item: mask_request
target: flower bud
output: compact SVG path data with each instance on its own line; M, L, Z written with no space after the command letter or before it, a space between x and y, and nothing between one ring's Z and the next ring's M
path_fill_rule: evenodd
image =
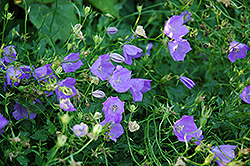
M82 27L82 25L80 24L76 24L73 28L73 33L78 34Z
M11 138L12 142L18 143L16 142L21 142L21 139L18 137L13 137L15 138Z
M6 18L8 19L6 20L10 20L13 15L12 13L8 13Z
M102 118L102 114L100 112L96 112L93 117L94 120L98 120L98 119Z
M95 90L97 91L94 91L91 93L94 97L99 98L104 98L105 97L105 93L104 92L100 90Z
M62 67L60 65L55 71L55 72L58 76L62 71Z
M136 106L134 105L130 105L130 107L129 111L132 113L136 110Z
M139 130L140 126L138 125L136 121L131 122L133 121L129 121L128 125L130 132L134 132L138 130Z
M97 35L95 35L94 38L93 38L96 45L100 44L102 42L102 38Z
M93 129L93 138L97 137L100 133L102 130L102 125L98 124L95 124L94 128Z
M63 135L59 135L57 139L57 146L60 147L64 146L67 140L67 136Z
M106 32L110 34L114 34L117 33L118 29L114 27L110 27L106 29Z
M71 119L69 115L68 114L64 114L64 115L60 117L61 120L64 125L67 125L70 121Z
M111 53L109 56L112 61L119 63L121 63L125 61L125 59L122 55L115 53Z
M9 5L9 3L6 3L5 7L4 5L4 10L7 11L8 11Z
M137 7L138 12L141 13L143 5L140 6L139 4Z
M86 6L85 9L85 14L86 16L90 14L90 7Z

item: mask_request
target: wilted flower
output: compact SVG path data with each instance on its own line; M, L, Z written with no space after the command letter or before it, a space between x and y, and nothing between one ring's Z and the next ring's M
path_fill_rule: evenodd
M94 139L97 138L102 130L102 125L98 124L94 124L96 125L93 127L93 135L92 135Z
M185 134L190 132L194 132L196 133L188 134L186 136L186 141L189 142L193 137L197 139L198 138L200 138L202 134L202 130L201 130L197 131L197 127L194 122L193 116L191 116L183 115L182 118L176 121L173 128L174 132L177 137L179 141L184 142L185 142ZM196 130L197 132L195 132Z
M140 126L138 125L136 121L131 122L133 121L129 121L128 125L130 132L134 132L138 130L139 130Z
M73 72L81 67L81 65L83 65L82 61L80 60L79 59L79 53L72 53L68 55L63 59L62 66L62 67L65 72L66 73Z
M171 41L168 43L169 49L170 54L175 61L184 61L184 59L186 55L186 53L190 51L191 49L192 51L192 49L186 39L180 39L179 41L175 40Z
M245 87L240 95L240 98L245 102L249 104L250 104L250 86L246 86L248 87Z
M216 1L224 3L227 8L228 6L229 5L231 0L218 0Z
M106 32L110 34L114 34L117 33L118 29L114 27L110 27L106 29Z
M61 99L60 102L59 107L65 111L71 111L69 112L73 111L77 111L76 110L71 102L69 98L65 98L67 99Z
M16 120L19 120L25 118L33 119L35 118L37 114L35 113L31 113L29 114L28 110L20 104L15 101L16 103L14 106L13 110L15 110L12 114Z
M79 24L76 24L73 28L73 33L78 34L79 34L80 31L82 27L82 25L78 23Z
M0 112L0 133L1 131L0 136L2 132L3 133L2 129L7 125L9 121L3 117L3 116Z
M93 117L94 120L98 120L98 119L102 118L102 114L99 112L95 112L94 116Z
M105 97L105 93L104 92L100 90L95 90L97 91L94 91L91 93L94 97L99 98L104 98Z
M120 93L125 92L130 88L130 81L131 75L131 71L130 71L126 68L121 67L123 66L117 65L115 71L114 70L113 74L109 80L110 85L118 92Z
M238 146L228 145L219 145L221 146L212 147L211 151L214 153L215 153L215 160L218 156L219 159L216 160L217 165L220 166L224 166L231 161L231 160L235 158L235 154L234 149ZM226 164L224 164L225 162Z
M18 137L13 137L15 138L9 138L13 141L12 142L18 143L16 142L21 142L21 139Z
M90 69L90 70L94 75L98 77L103 81L107 80L107 78L109 78L113 71L115 67L109 60L110 60L109 55L108 53L100 56L99 57L93 64Z
M174 166L186 166L185 162L183 162L183 161L180 156L179 158L178 156L177 161Z
M60 118L63 124L66 125L70 122L71 118L68 114L63 114L65 115L60 116Z
M15 46L13 45L8 45L10 46L6 46L3 50L3 62L6 62L7 64L9 63L13 63L13 61L17 60L15 59L16 57L17 51L16 53Z
M186 77L182 76L180 76L180 79L181 81L187 88L192 89L195 84L192 80Z
M67 140L67 136L66 135L62 135L60 134L57 139L57 146L60 147L64 146Z
M247 54L247 50L250 50L250 48L245 44L240 43L235 41L233 41L232 43L231 41L229 48L229 53L228 58L233 64L237 58L241 59L245 58Z
M136 101L142 101L143 97L143 93L147 92L148 91L151 89L150 82L152 80L148 80L139 78L134 78L136 79L131 79L130 83L131 83L130 91L133 97L133 100Z
M77 124L73 126L73 130L74 134L78 137L82 137L86 135L88 132L88 125L87 125L83 123L79 124L81 125Z
M166 22L164 28L164 33L169 37L176 40L180 40L182 36L186 35L189 31L186 26L187 25L183 25L184 21L183 18L184 16L175 15L173 16L169 19Z
M149 38L146 36L145 29L144 31L143 26L138 25L134 34L137 35L139 35L145 38Z
M121 55L117 53L111 53L109 56L112 61L119 63L121 63L125 61L125 58Z
M74 96L75 94L76 96L76 88L74 86L76 82L74 78L68 77L65 80L58 82L58 86L55 90L55 93L56 91L58 101L60 101L62 99L70 98Z
M133 58L137 58L141 56L141 53L143 50L133 45L129 45L125 44L124 46L123 44L123 54L125 58L125 61L123 61L127 64L131 65L133 60L131 59Z
M183 16L183 23L185 23L190 20L191 20L191 13L187 11L183 11L185 12L182 12L180 16Z

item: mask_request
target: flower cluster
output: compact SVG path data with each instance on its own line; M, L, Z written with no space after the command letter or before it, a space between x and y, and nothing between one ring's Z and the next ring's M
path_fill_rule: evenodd
M189 31L184 23L191 19L191 12L190 14L187 10L180 15L175 15L166 21L164 28L164 33L173 40L169 42L168 41L169 50L170 54L175 61L184 61L187 51L188 52L193 49L190 46L190 45L186 39L182 39L182 37L186 35Z

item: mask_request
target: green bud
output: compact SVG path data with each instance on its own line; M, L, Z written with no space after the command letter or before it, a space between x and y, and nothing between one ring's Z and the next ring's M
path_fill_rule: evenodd
M136 106L134 105L130 105L130 107L129 111L132 113L136 110Z
M93 129L93 138L98 137L98 136L102 130L102 125L98 124L95 124L94 128Z
M97 35L96 34L93 38L96 45L100 44L102 40L103 39L99 36Z
M62 67L60 65L55 71L55 72L57 75L61 73L62 71Z
M5 7L4 5L4 10L7 11L8 11L9 5L9 3L6 3Z
M137 9L139 13L141 13L143 5L139 6L141 5L137 5Z
M64 114L64 115L60 117L61 120L64 125L66 125L70 122L71 118L68 114Z
M60 147L64 146L67 140L67 136L63 135L60 134L57 139L57 146Z
M85 9L85 14L86 16L90 14L90 7L86 6Z
M13 15L12 13L8 13L6 18L9 20L10 20Z

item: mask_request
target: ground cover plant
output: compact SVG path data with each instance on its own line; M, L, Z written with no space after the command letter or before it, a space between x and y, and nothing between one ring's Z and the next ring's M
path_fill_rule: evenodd
M1 14L0 23L1 57L0 129L0 165L71 165L75 166L86 165L203 165L228 165L232 166L250 165L250 57L250 24L249 20L250 4L247 0L166 0L143 1L115 0L106 1L58 0L16 0L12 1L2 0L0 4Z

